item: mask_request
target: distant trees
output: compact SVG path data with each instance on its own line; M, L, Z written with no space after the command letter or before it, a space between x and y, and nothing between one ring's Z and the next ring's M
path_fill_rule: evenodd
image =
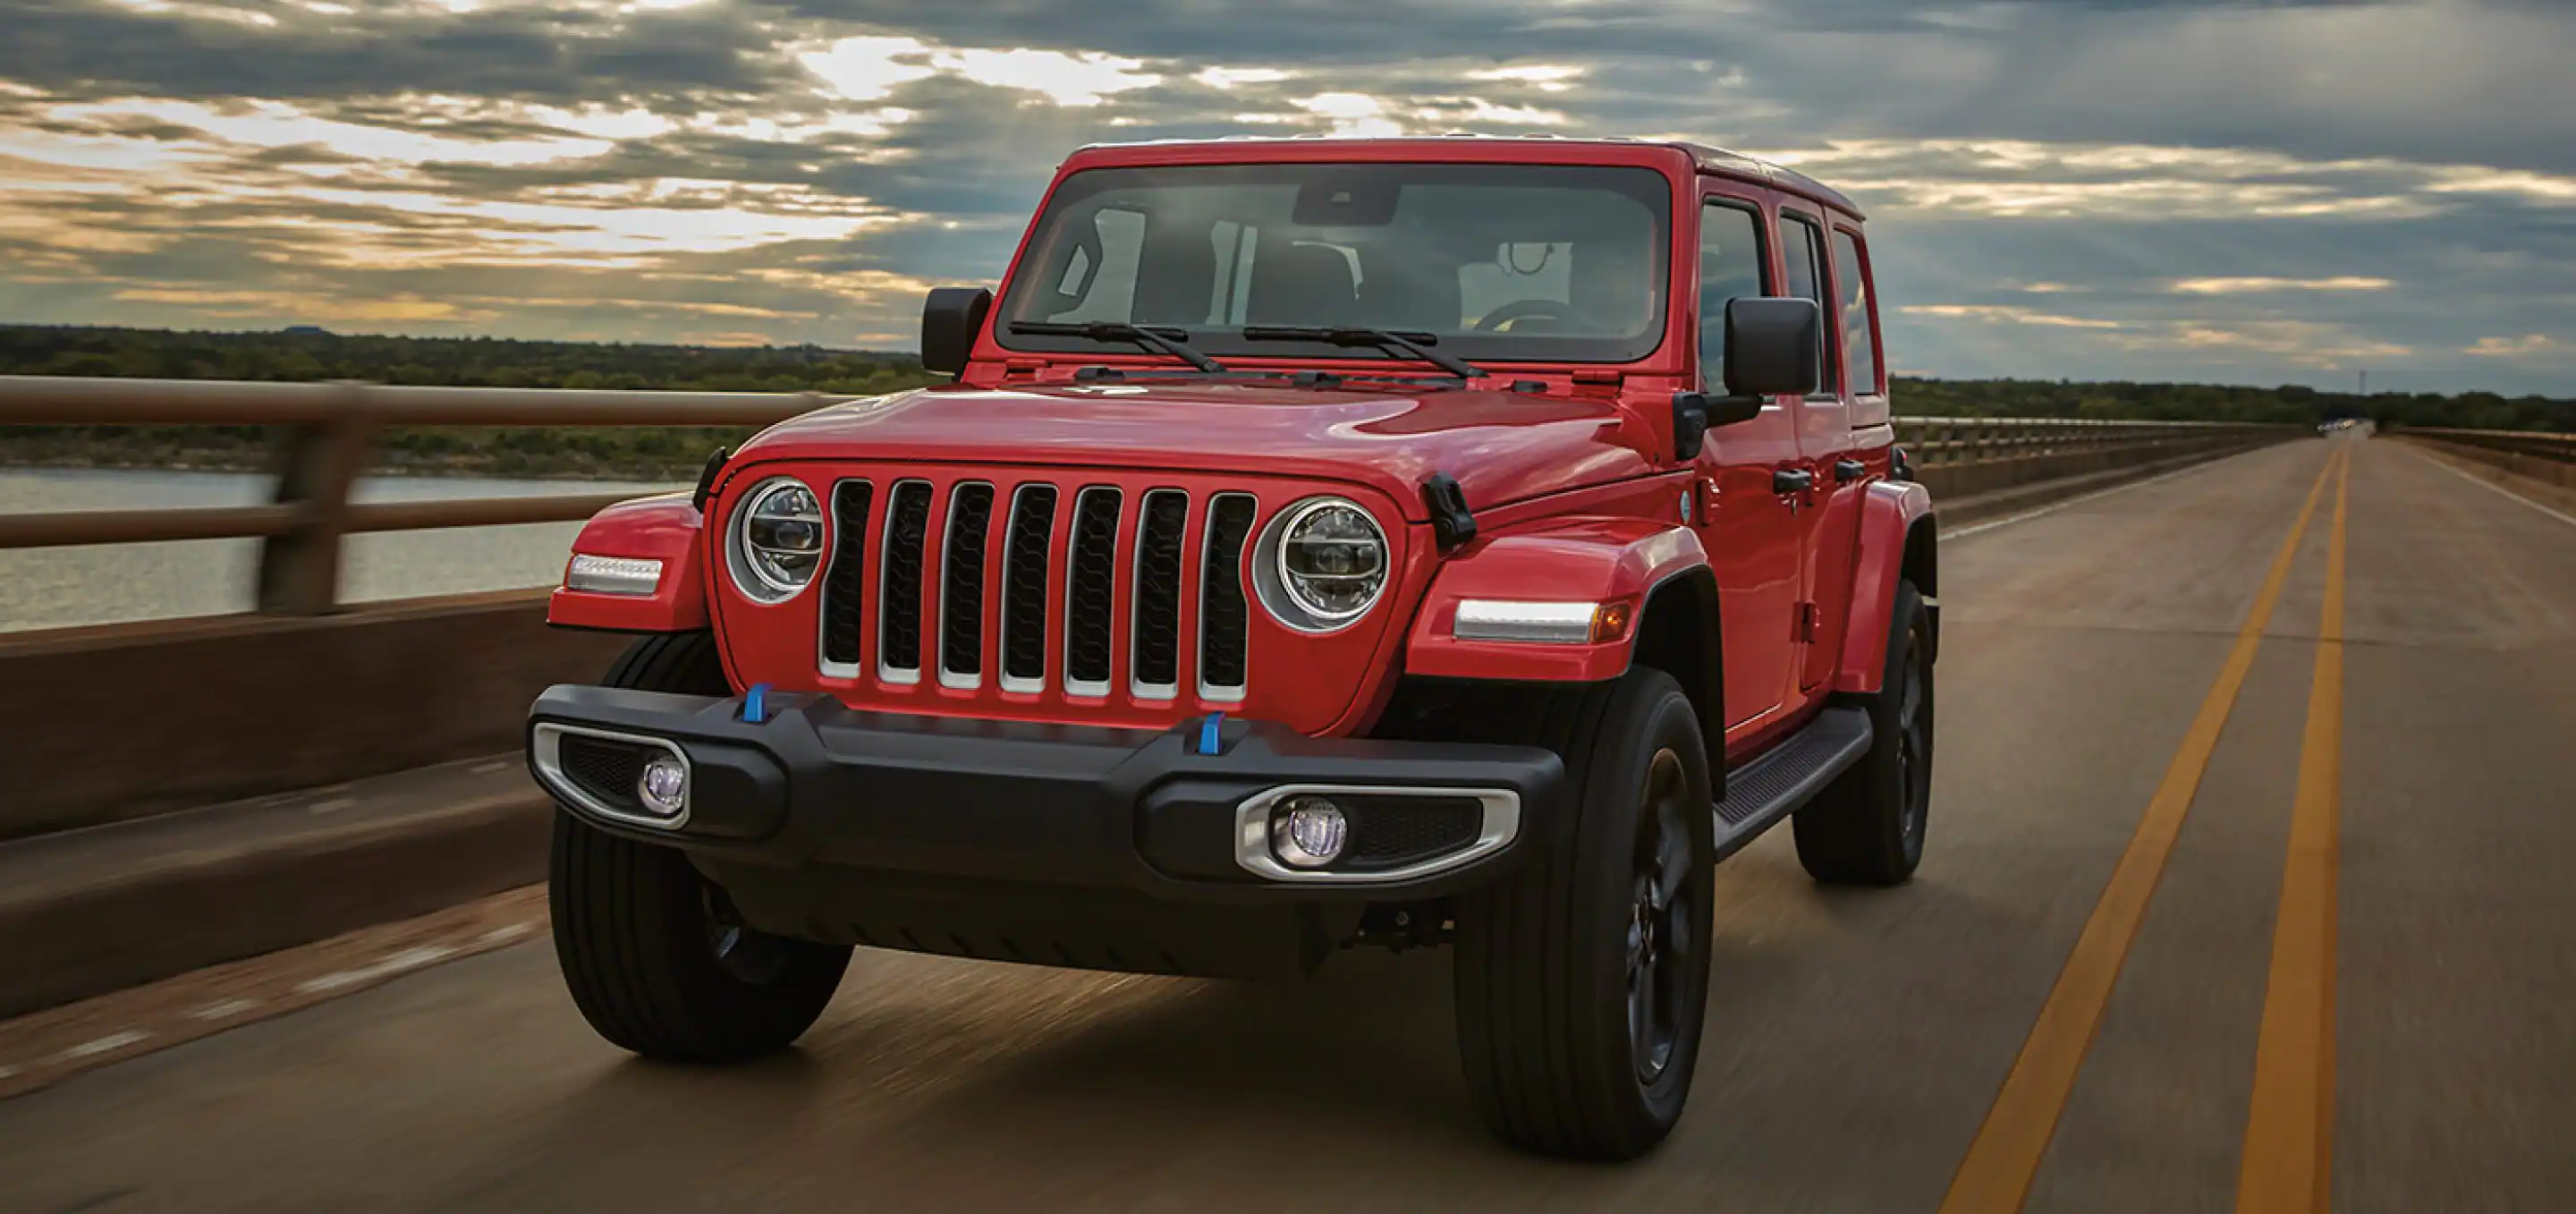
M880 394L933 382L912 354L837 350L813 346L733 348L633 344L337 335L312 329L240 333L0 325L0 374L293 381L347 379L399 384ZM2369 417L2384 425L2576 431L2576 401L2477 393L2353 395L2306 388L2020 380L1964 381L1900 378L1891 389L1896 410L1908 416L2011 416L2314 423L2344 417ZM659 479L688 476L715 445L740 442L742 432L721 428L480 429L406 428L380 436L378 459L387 468L520 475L612 475ZM265 466L267 435L257 427L59 427L0 427L0 462L249 468Z
M482 386L880 393L928 382L915 355L836 350L813 346L747 348L381 336L344 336L315 331L223 333L88 327L0 326L0 373L272 381L354 379L388 383Z
M2484 392L2455 395L2381 393L2369 396L2322 391L2298 385L2267 388L2185 384L2098 383L2011 380L1955 381L1899 378L1890 388L1895 408L1903 416L2007 416L2313 423L2347 417L2371 418L2383 425L2576 432L2576 401L2531 396L2511 399Z
M882 394L932 382L915 355L798 347L722 348L632 344L336 335L318 331L220 333L85 327L0 326L0 374L26 374L305 382L344 379L393 384ZM733 428L400 428L379 436L374 451L385 469L515 475L584 475L663 479L691 476L714 446L739 443L747 433ZM0 462L165 467L260 468L267 462L267 435L258 427L54 427L0 427Z

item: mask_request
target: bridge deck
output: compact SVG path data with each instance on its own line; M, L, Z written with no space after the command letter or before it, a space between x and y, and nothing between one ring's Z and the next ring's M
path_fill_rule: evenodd
M1353 955L1294 991L1071 974L867 952L802 1052L736 1073L634 1064L591 1037L568 1004L542 941L503 948L0 1102L0 1211L267 1209L1543 1209L1915 1210L2004 1208L1953 1182L1968 1156L2036 1211L2175 1211L2234 1207L2257 1074L2328 1089L2335 1210L2564 1209L2576 1195L2576 813L2565 766L2576 743L2576 527L2491 493L2417 451L2390 443L2317 442L2263 450L1954 541L1945 553L1940 765L1930 853L1918 881L1895 892L1823 892L1804 879L1782 831L1722 869L1712 1032L1691 1114L1664 1151L1629 1169L1570 1168L1503 1154L1476 1126L1456 1071L1443 955ZM2322 470L2349 449L2340 733L2309 727L2338 496L2327 478L2137 931L2078 942L2090 919L2122 926L2103 894L2158 790L2193 758L2192 734ZM2323 739L2340 744L2338 891L2320 906L2296 891L2277 960L2275 932L2303 760ZM2299 931L2321 912L2333 941L2330 1024L2298 1016ZM2044 1040L1996 1104L2044 1009L2090 1031L2090 1052L2053 1097ZM2052 1001L2071 955L2120 967L2089 1007L2077 973ZM2295 1140L2263 1131L2258 1165L2297 1168ZM2017 1154L2012 1135L2036 1115L2046 1152ZM2305 812L2318 813L2320 770L2309 763Z

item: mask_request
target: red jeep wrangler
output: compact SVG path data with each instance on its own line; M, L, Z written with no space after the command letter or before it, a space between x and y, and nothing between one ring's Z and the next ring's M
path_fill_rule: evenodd
M923 363L957 382L813 411L714 458L696 492L613 506L586 526L549 615L555 624L643 633L599 686L555 686L532 705L527 748L534 775L561 803L550 868L555 942L575 1003L605 1038L648 1057L729 1062L784 1048L818 1018L857 944L1053 966L1200 976L1303 975L1342 947L1452 944L1463 1067L1483 1116L1504 1140L1550 1154L1629 1158L1657 1144L1682 1112L1703 1033L1714 865L1784 818L1816 879L1881 886L1906 880L1921 854L1932 759L1935 557L1931 503L1894 448L1859 211L1806 177L1714 149L1647 142L1437 138L1375 141L1255 140L1086 148L1063 165L1000 290L939 289L923 313Z

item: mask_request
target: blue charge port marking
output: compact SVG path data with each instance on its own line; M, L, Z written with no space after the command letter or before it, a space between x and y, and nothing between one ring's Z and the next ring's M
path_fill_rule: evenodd
M1217 755L1221 753L1221 727L1225 714L1220 712L1210 714L1203 720L1200 733L1198 751L1202 755Z
M744 695L742 714L742 720L748 723L757 724L764 723L767 717L765 701L770 685L766 683L758 683L749 688Z

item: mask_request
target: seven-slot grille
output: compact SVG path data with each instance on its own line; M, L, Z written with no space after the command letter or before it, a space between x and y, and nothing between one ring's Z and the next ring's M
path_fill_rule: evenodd
M1195 645L1193 692L1202 700L1241 701L1248 681L1249 618L1242 568L1258 508L1253 494L1229 491L1197 497L1180 488L1123 489L1117 485L887 479L840 479L829 494L835 533L821 590L820 666L827 677L859 677L863 639L875 636L874 674L882 683L917 684L928 669L947 688L976 688L995 680L1004 691L1031 693L1055 687L1075 696L1107 696L1118 690L1143 702L1180 698L1184 645ZM1122 643L1126 670L1114 669Z

